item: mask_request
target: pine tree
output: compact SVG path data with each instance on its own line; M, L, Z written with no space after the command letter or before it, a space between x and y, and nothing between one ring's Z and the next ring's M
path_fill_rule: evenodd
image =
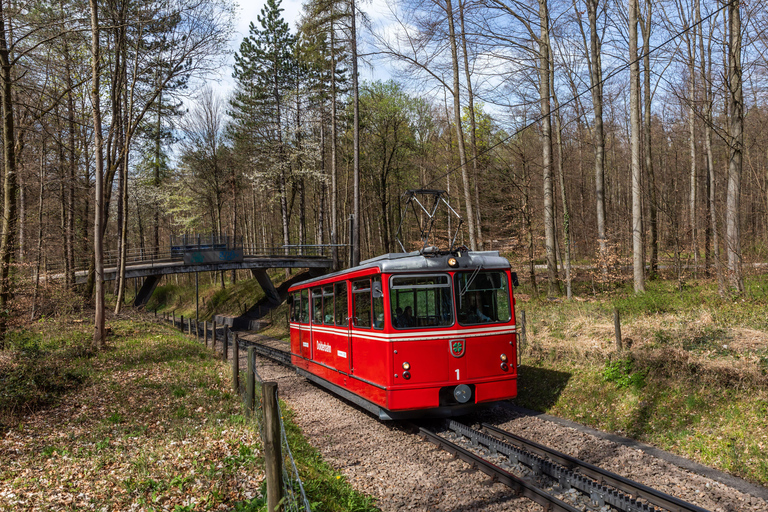
M241 44L240 51L236 53L233 77L237 80L236 92L230 102L230 114L234 121L229 132L237 149L247 153L252 164L258 163L272 181L276 183L279 192L283 229L283 242L286 246L289 242L288 176L289 170L284 131L289 121L285 97L294 90L294 46L296 41L282 15L280 0L268 0L257 19L260 29L251 22L248 35Z

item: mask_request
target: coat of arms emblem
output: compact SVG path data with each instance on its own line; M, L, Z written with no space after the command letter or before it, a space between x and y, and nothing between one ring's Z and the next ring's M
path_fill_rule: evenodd
M455 357L460 357L464 354L465 348L465 341L458 339L452 339L454 340L449 340L449 344L451 355Z

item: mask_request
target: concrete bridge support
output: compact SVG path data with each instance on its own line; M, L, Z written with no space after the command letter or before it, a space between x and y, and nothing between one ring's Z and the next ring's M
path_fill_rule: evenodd
M253 276L258 282L270 303L274 306L278 305L282 302L278 293L274 285L268 275L266 269L252 268L251 272Z
M133 305L134 307L141 308L146 305L159 282L162 275L148 275L145 279L143 284L136 296Z

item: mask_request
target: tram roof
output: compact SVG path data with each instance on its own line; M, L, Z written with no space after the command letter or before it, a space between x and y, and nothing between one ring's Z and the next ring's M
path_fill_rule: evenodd
M293 286L303 286L331 278L338 277L364 270L375 268L384 273L397 272L442 271L483 268L494 269L510 269L510 262L505 258L500 256L498 251L470 251L462 253L457 257L451 254L423 254L415 251L408 253L390 253L362 261L358 266L349 268L300 282ZM449 267L446 260L451 257L456 257L459 263L457 267Z

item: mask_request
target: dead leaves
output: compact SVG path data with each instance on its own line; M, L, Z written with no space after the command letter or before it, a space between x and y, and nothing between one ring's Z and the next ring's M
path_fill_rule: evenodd
M117 334L112 351L98 356L94 362L95 373L89 384L64 396L57 407L26 416L18 427L10 430L0 439L0 510L173 510L177 506L190 510L229 509L233 503L257 497L263 478L259 463L260 448L255 430L242 419L239 399L229 392L224 365L202 347L167 330L159 334L157 325L133 327L126 322L114 328Z

